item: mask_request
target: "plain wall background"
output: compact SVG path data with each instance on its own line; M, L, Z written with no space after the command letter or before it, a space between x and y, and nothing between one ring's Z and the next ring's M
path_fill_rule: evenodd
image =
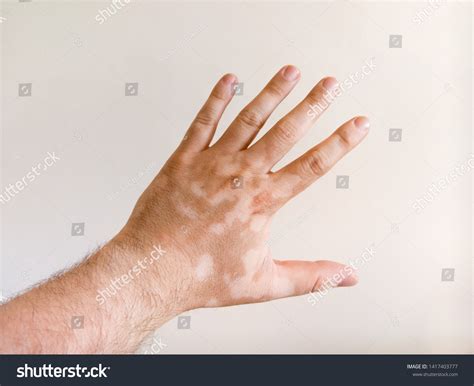
M363 114L371 117L371 132L367 140L324 177L288 205L277 215L271 239L274 258L332 259L344 262L361 255L366 247L375 244L376 256L360 268L360 284L355 288L334 290L313 307L305 296L263 304L191 311L191 329L178 329L175 318L156 332L167 346L162 353L472 353L472 170L438 195L420 214L413 210L413 202L427 192L428 186L465 161L472 150L472 4L444 2L419 24L413 18L430 7L430 2L290 2L270 3L132 2L101 24L94 19L100 10L111 6L112 2L2 1L2 62L2 188L20 179L53 150L62 159L6 204L0 204L2 224L1 284L3 296L8 297L78 261L121 229L138 197L173 150L215 82L225 72L235 72L244 83L244 95L235 97L221 122L219 133L282 65L292 62L302 70L302 81L274 114L267 128L299 101L320 78L331 74L341 81L362 68L366 60L373 57L377 69L338 99L303 140L285 158L282 164L300 155L353 115ZM139 82L138 95L130 98L124 95L125 82ZM18 97L18 83L32 83L32 97ZM71 223L85 222L85 236L71 237ZM389 48L389 34L403 34L402 48ZM350 175L349 189L336 189L336 175ZM402 142L389 142L389 128L402 128ZM442 268L455 268L455 281L440 281Z

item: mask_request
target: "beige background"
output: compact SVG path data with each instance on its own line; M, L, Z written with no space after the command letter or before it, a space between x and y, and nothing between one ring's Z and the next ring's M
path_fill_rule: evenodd
M295 158L353 115L364 114L371 118L372 130L369 138L322 179L282 210L276 220L271 241L275 258L331 258L345 263L371 245L376 245L376 256L360 269L361 282L356 288L331 291L320 303L311 307L306 296L262 304L191 312L191 330L179 330L175 318L156 333L167 346L162 353L472 353L472 171L442 192L423 212L416 214L411 205L430 185L467 159L472 149L472 4L445 2L421 24L414 21L415 15L430 6L428 2L370 2L190 3L132 2L100 25L94 17L112 2L3 1L0 13L5 19L0 26L2 37L2 188L20 179L51 150L62 159L1 208L2 225L1 291L6 298L78 261L121 228L137 198L177 144L215 80L225 72L235 72L244 83L244 95L236 97L224 117L220 131L281 66L290 62L300 67L303 77L298 87L277 110L270 124L287 111L322 77L330 74L342 80L362 68L365 59L375 57L376 71L343 95L284 161ZM137 97L124 97L125 82L139 82ZM403 34L403 48L389 48L389 34ZM18 97L18 83L32 83L32 97ZM349 190L336 189L336 175L350 175ZM85 222L85 236L71 237L72 222ZM388 142L389 128L402 128L402 142ZM442 268L455 268L454 282L441 282Z

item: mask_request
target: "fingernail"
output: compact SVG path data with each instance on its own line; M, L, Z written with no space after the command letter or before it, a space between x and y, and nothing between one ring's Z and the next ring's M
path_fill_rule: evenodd
M340 283L339 282L338 287L346 287L353 286L357 284L359 280L359 278L356 272L352 268L352 271L349 276L344 277Z
M295 66L289 65L285 67L282 74L285 79L289 81L293 81L297 79L299 77L300 73L300 72Z
M223 82L226 84L232 84L236 82L237 80L236 76L232 74L226 74L223 78Z
M357 128L361 129L362 130L368 130L370 126L370 122L369 122L368 118L364 117L357 117L354 122Z
M332 77L329 77L324 80L323 85L325 89L330 90L334 88L338 85L338 83L336 79Z

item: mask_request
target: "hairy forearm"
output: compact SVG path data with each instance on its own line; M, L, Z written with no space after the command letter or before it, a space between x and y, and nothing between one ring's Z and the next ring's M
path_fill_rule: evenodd
M129 280L120 287L116 280L129 272L142 253L141 249L130 249L131 242L125 242L118 237L109 243L73 269L50 280L0 307L0 352L7 353L100 353L133 352L149 333L174 316L177 311L175 305L157 294L156 288L160 286L160 278L155 272L144 270L136 280ZM100 297L99 293L110 295Z

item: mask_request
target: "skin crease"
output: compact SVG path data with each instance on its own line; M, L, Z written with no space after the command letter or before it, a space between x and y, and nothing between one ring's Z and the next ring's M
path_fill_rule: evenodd
M325 140L280 170L272 171L274 166L313 125L316 120L308 114L311 104L327 105L322 96L338 87L334 78L324 78L310 92L306 98L255 142L255 138L272 112L300 80L300 71L295 66L284 66L272 79L256 98L244 108L221 137L211 145L220 118L233 95L233 85L238 79L230 73L219 80L178 147L138 201L127 223L117 236L76 268L31 290L0 307L0 321L5 328L0 333L0 352L133 352L151 331L182 312L203 307L217 307L266 301L317 291L327 279L344 272L344 265L330 261L274 260L267 244L273 215L287 202L323 175L341 158L366 136L369 124L366 117L356 117L346 122ZM157 244L166 251L154 264L147 267L142 274L101 305L94 300L98 290L107 286L111 279L129 271L139 258L148 255ZM89 328L78 333L67 325L71 314L84 316ZM345 275L338 286L356 285L357 277ZM15 324L27 326L35 324L37 336L26 328L15 328ZM52 331L44 326L51 323L53 318L58 326ZM29 343L24 343L24 336L30 336ZM77 287L71 294L70 287Z

